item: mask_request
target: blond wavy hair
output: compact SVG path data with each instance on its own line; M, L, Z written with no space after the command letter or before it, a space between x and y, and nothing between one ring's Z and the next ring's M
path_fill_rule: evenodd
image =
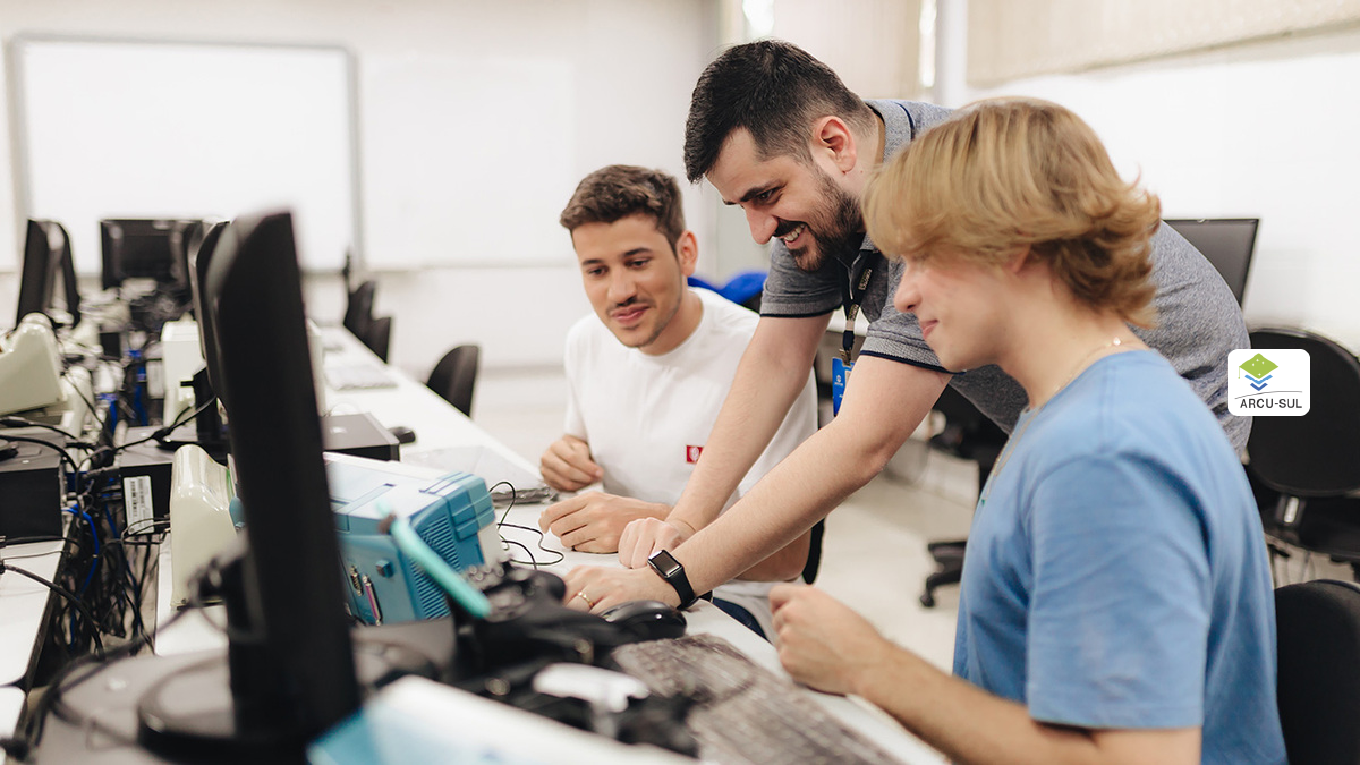
M871 182L863 203L868 234L884 253L927 264L964 260L1000 267L1021 247L1029 246L1030 257L1044 263L1079 303L1098 311L1111 311L1137 326L1152 327L1154 320L1150 238L1160 223L1161 205L1156 196L1120 178L1096 133L1076 115L1062 106L1041 100L1008 98L980 101L963 108L948 121L926 132L893 157Z

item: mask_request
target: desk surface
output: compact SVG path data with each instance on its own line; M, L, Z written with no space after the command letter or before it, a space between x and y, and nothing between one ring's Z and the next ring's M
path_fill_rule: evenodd
M430 450L475 446L493 449L506 459L536 473L535 467L502 445L432 391L393 369L396 388L355 391L326 391L326 407L332 413L368 411L385 426L406 425L417 429L418 442L402 447L403 457ZM881 711L862 702L808 691L824 708L909 763L943 763L941 756L917 740ZM775 648L707 602L700 602L687 613L690 632L711 634L725 638L754 661L776 673L783 674ZM188 615L157 640L156 653L166 655L225 645L224 635L200 614ZM566 550L550 535L542 539L542 547L562 555L561 561L545 567L561 574L580 564L620 566L615 555L600 555ZM324 330L331 354L342 353L377 360L344 330ZM173 574L167 545L162 546L160 592L166 596L158 599L158 620L169 618L169 592ZM506 520L510 523L535 529L543 504L512 507ZM527 545L542 560L558 556L540 552L538 534L506 527L502 537ZM517 557L524 553L511 546Z
M0 685L10 686L21 682L28 671L41 629L43 617L51 591L46 587L16 573L7 572L0 575L0 645ZM7 546L0 550L0 555L5 561L50 581L55 578L63 542L33 543Z

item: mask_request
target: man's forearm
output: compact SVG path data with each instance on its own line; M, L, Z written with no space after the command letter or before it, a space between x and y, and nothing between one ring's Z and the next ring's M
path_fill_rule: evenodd
M964 680L942 672L908 651L892 646L887 657L857 670L853 692L889 713L906 728L954 762L966 765L1061 765L1157 763L1198 763L1200 738L1198 728L1094 731L1080 728L1054 726L1035 721L1024 705L993 695Z
M765 319L742 358L728 395L707 441L702 455L670 518L694 529L703 528L715 519L771 440L806 383L819 339L824 332L828 317L792 319Z
M807 440L760 481L729 510L677 548L674 555L682 562L696 591L705 591L739 574L787 545L876 475L918 425L940 393L947 378L943 375L883 359L864 359L857 366L838 417Z
M734 577L778 551L831 511L843 499L865 484L873 476L864 477L860 472L862 465L847 457L846 433L839 433L835 421L814 435L769 473L732 508L677 548L674 555L684 564L697 591L705 591Z

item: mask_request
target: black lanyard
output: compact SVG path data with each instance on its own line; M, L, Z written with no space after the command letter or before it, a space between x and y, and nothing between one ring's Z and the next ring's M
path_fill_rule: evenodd
M854 342L854 330L861 303L874 270L872 266L866 267L859 276L857 289L854 284L853 266L851 266L844 287L843 307L846 319L843 333L842 354L843 364L850 365Z

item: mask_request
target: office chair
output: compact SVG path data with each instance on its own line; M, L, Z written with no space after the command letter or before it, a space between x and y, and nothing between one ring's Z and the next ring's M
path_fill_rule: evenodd
M1288 759L1294 765L1352 765L1360 761L1360 727L1354 723L1360 716L1360 588L1353 583L1330 580L1316 580L1278 588L1275 592L1277 635L1277 701Z
M1007 438L1006 434L969 401L951 387L947 385L933 408L945 415L946 424L942 432L931 438L931 446L960 458L976 461L978 465L978 489L979 497ZM966 539L929 542L927 548L936 565L936 570L927 576L919 599L923 606L931 609L936 604L935 592L939 587L960 583L966 546Z
M375 301L376 281L369 280L364 282L348 293L347 305L343 321L343 326L359 339L364 340L368 335L374 320L373 314Z
M1360 574L1360 500L1347 495L1360 491L1360 362L1352 353L1331 340L1311 332L1289 329L1259 329L1249 334L1254 349L1301 348L1310 354L1312 407L1304 416L1255 417L1247 448L1249 473L1267 535L1302 549L1324 553L1339 561L1350 561L1353 570ZM1272 555L1282 553L1272 544Z
M469 417L479 369L480 346L476 344L465 344L453 348L445 354L432 371L427 381L427 386L444 398L462 413Z
M698 276L692 275L686 279L689 286L707 289L716 293L730 301L758 313L767 272L758 270L740 272L721 285L716 284Z
M367 347L385 363L388 361L389 355L393 317L389 316L384 316L373 319L366 336L362 336L361 339Z

